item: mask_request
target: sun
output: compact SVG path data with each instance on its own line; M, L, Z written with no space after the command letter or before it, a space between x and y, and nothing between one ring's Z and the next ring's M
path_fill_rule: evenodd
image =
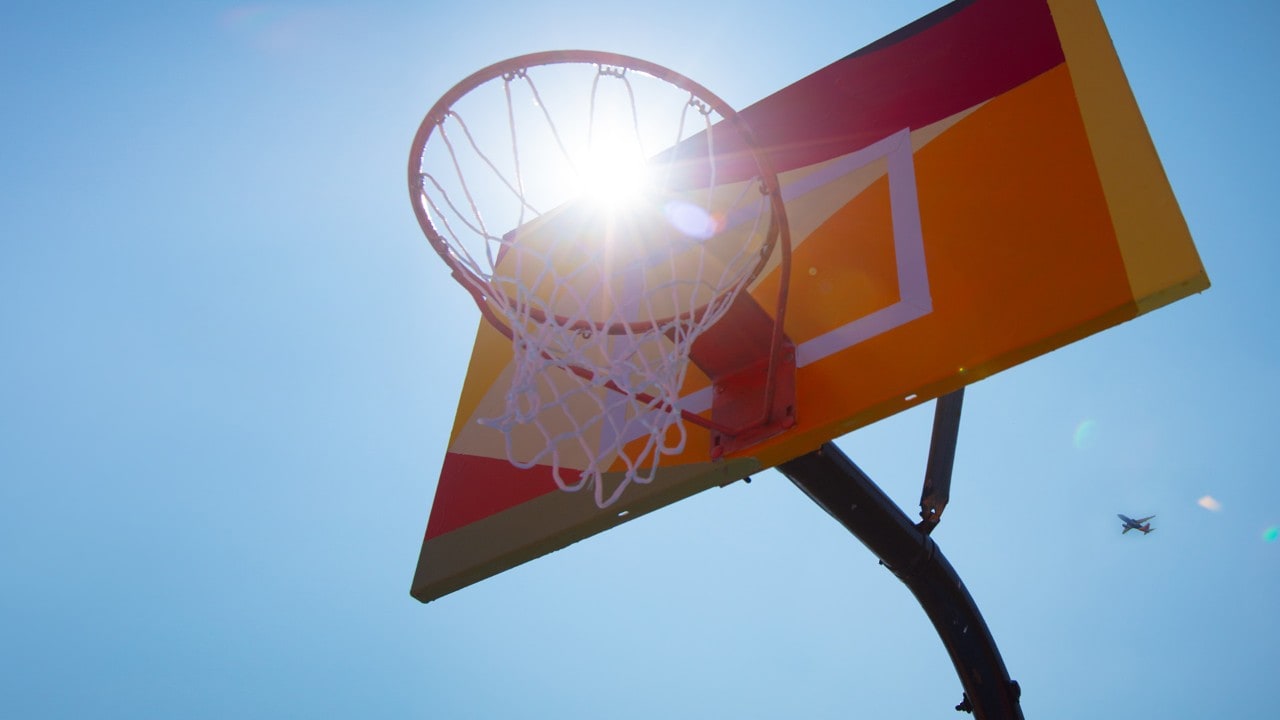
M646 159L635 144L622 141L603 140L594 143L579 166L577 195L593 205L608 210L616 211L635 207L654 190L651 174Z

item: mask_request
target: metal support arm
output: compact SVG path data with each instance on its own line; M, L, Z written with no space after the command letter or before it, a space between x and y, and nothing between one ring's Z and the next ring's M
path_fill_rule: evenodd
M957 710L972 711L977 718L995 720L1023 720L1019 702L1020 688L1010 679L994 641L974 601L934 541L922 531L836 446L828 442L816 451L780 465L779 470L858 539L906 585L924 609L943 642L959 676L965 696Z
M957 441L964 391L963 387L939 398L936 402L931 442L920 502L922 520L916 527L928 535L936 527L949 500L952 472Z

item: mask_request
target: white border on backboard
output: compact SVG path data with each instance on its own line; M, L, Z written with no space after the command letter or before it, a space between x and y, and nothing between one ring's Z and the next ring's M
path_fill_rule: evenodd
M859 150L844 156L808 176L783 187L784 201L789 202L882 158L886 159L890 198L890 208L899 293L898 301L797 345L797 367L804 367L931 313L933 309L924 249L910 130L903 129ZM682 398L679 407L695 414L711 409L713 388L707 387Z

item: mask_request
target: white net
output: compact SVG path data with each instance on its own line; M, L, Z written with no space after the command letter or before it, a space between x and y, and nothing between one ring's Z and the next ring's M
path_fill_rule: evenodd
M508 460L518 467L549 466L558 485L565 490L591 489L600 508L614 503L630 483L652 482L662 457L683 453L688 436L679 406L693 342L722 316L768 258L776 233L759 170L742 172L741 155L731 168L717 155L717 143L738 148L744 143L714 102L675 82L605 63L560 62L509 70L481 80L428 119L417 162L416 197L427 234L490 319L511 338L513 358L504 410L481 422L504 435Z

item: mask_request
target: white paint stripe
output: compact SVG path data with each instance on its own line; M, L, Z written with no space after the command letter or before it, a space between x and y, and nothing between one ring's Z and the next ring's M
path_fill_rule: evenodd
M855 152L840 158L807 176L787 185L783 190L784 200L791 201L841 178L881 158L887 161L894 249L899 289L898 302L851 321L847 324L799 344L797 348L797 367L804 367L931 313L932 308L909 127L899 131ZM680 408L697 414L711 409L714 389L708 386L679 400ZM745 221L747 208L731 216L729 226Z
M864 164L883 156L887 158L893 238L899 288L899 300L895 303L800 344L797 348L797 366L802 367L847 349L870 338L891 330L932 312L932 306L923 240L909 129L904 129L852 155L862 156Z

